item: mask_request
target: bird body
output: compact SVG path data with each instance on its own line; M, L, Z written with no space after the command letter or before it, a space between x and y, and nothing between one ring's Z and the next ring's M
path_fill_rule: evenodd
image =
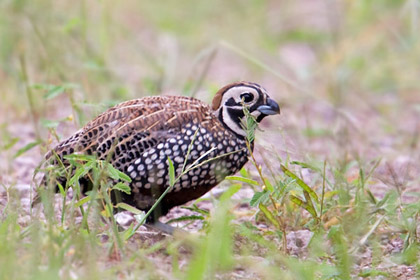
M121 200L139 209L148 210L170 185L169 172L169 158L174 166L175 175L178 179L160 203L160 207L155 212L154 218L164 215L173 207L200 197L222 181L226 176L236 173L247 162L249 153L246 142L246 132L242 126L245 105L258 122L267 115L279 113L279 107L258 84L243 82L237 82L220 89L214 98L211 107L198 99L182 96L161 96L145 97L124 102L107 110L69 138L60 143L46 155L47 160L55 154L62 158L66 155L77 153L97 155L98 159L108 160L114 167L131 177L131 194L121 193Z

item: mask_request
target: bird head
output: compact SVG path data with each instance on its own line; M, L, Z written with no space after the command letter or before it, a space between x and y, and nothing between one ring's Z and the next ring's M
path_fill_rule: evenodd
M245 114L245 110L259 123L265 116L279 114L280 110L278 103L271 99L264 88L255 83L247 82L238 82L229 84L219 90L214 97L212 104L212 108L223 125L241 137L246 137L246 132L243 126Z

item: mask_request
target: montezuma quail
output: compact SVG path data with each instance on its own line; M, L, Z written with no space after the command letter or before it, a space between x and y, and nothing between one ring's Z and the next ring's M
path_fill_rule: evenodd
M176 177L181 173L183 168L187 169L191 164L204 163L182 175L163 199L149 222L168 212L171 208L202 196L225 178L241 169L248 159L248 152L246 144L246 132L243 127L245 105L250 113L259 122L268 115L280 114L279 107L258 84L246 82L236 82L221 88L216 94L210 106L194 98L179 96L155 96L127 101L109 109L90 122L68 139L58 144L45 158L53 158L53 154L57 154L60 158L73 153L94 154L100 159L108 159L114 167L128 175L133 180L130 184L131 194L121 193L121 200L139 209L148 210L169 185L168 158L173 162ZM65 183L65 178L58 178L61 183Z

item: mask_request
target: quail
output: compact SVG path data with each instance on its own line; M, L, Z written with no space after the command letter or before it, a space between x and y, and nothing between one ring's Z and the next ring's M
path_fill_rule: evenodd
M247 145L247 132L243 124L246 117L245 109L259 123L264 117L280 113L279 105L268 95L265 89L256 83L246 82L235 82L225 86L216 93L210 106L196 98L181 96L155 96L136 99L121 103L105 111L73 135L60 143L45 156L47 160L58 156L66 163L65 156L73 153L94 155L99 159L108 160L117 169L131 177L131 194L120 192L119 199L123 202L142 210L148 211L164 191L169 187L169 158L172 162L175 176L181 175L164 197L147 222L156 222L159 217L167 214L170 209L200 197L221 182L226 176L234 174L241 169L248 160L249 152ZM65 184L65 178L57 178L61 183ZM253 142L249 147L253 148Z

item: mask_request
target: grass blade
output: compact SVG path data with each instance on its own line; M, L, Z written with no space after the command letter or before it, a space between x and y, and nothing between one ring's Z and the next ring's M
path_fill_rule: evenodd
M168 173L169 171L169 184L171 188L174 185L175 181L175 173L174 166L172 161L168 156L168 162L169 168Z
M15 155L14 154L14 158L16 158L20 156L29 150L35 147L41 143L41 141L39 140L37 141L36 141L29 143L17 151Z

